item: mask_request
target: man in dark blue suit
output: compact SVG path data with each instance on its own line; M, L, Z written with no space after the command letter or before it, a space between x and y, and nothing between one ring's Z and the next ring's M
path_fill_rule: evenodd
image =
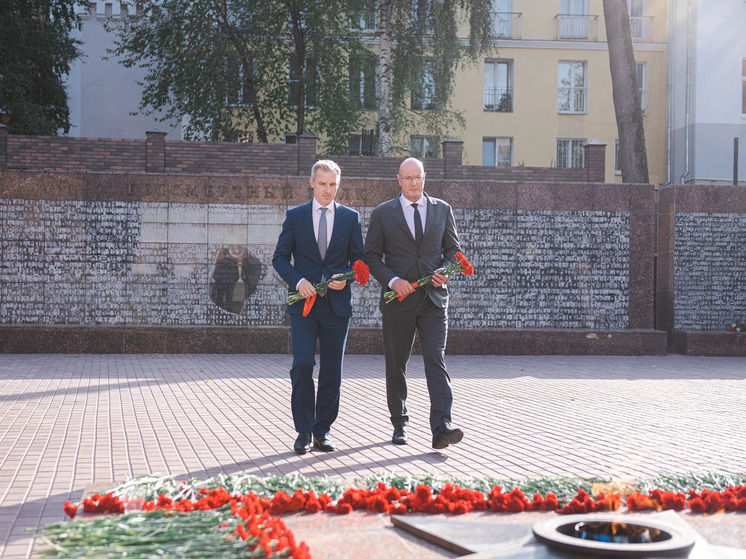
M293 358L290 374L292 385L291 406L295 428L298 434L294 447L295 453L304 454L310 450L312 441L314 447L326 452L336 450L330 435L330 429L338 414L343 360L352 308L350 287L346 280L330 281L328 291L318 294L308 314L304 316L304 305L302 301L288 306L287 311L290 316ZM287 211L273 258L273 266L292 291L297 291L307 299L317 294L313 284L351 271L353 262L365 259L359 213L335 201L341 177L341 170L334 161L320 160L312 167L310 181L313 192L313 201ZM320 347L320 362L317 394L314 388L313 372L317 339Z

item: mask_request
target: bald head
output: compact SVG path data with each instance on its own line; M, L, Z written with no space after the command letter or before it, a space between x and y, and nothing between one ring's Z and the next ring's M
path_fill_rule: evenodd
M420 173L424 175L424 167L422 163L419 159L413 157L409 157L403 161L400 165L399 170L399 175L403 175L403 171L405 168L409 168L413 165L417 166Z

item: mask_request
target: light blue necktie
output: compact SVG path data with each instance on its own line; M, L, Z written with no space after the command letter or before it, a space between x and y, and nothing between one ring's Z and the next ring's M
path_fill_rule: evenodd
M321 214L318 227L318 237L317 242L322 261L324 260L327 249L327 222L326 213L329 209L325 207L320 207ZM324 297L326 293L325 288L318 294L322 297ZM322 275L321 279L323 282L326 278L322 270Z
M319 250L322 260L324 260L327 249L327 224L326 213L329 209L325 207L320 207L321 215L319 220L318 231L318 237L317 241Z

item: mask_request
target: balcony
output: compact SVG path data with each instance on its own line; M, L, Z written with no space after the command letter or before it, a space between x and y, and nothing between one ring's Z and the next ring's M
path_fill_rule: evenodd
M495 112L513 112L512 101L512 88L500 87L485 87L484 92L484 111Z
M493 20L493 26L496 37L500 38L521 39L521 17L522 13L514 12L493 12L492 16Z
M631 35L633 41L644 42L652 42L654 37L654 29L653 25L654 21L654 17L644 17L630 16Z
M586 109L587 87L562 87L558 87L558 105L557 109L559 113L581 114L586 113Z
M594 41L598 41L598 22L599 16L595 15L581 15L557 14L555 17L555 39L587 40Z

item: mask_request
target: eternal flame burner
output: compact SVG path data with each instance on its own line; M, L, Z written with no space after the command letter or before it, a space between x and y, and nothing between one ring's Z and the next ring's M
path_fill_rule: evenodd
M650 520L617 515L604 515L595 514L561 516L533 525L533 531L536 539L547 545L558 549L597 556L624 557L650 556L687 557L695 543L694 535L683 531L679 527L657 520Z

